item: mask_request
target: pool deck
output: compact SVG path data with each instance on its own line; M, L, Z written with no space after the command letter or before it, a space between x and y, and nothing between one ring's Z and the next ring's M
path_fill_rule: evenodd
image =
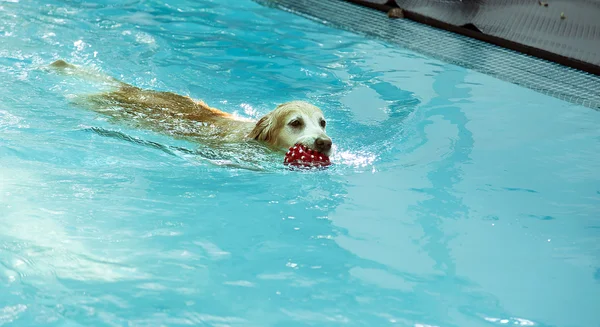
M534 0L345 0L255 0L260 3L273 6L317 20L322 23L384 40L433 58L474 70L573 103L600 110L600 0L577 0L542 2Z
M402 8L404 18L467 36L594 74L600 76L600 0L475 0L351 0L351 2L387 12L394 8Z

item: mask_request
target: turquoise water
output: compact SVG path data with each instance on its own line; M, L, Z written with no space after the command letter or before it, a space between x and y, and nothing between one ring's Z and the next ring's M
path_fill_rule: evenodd
M441 326L598 326L600 301L600 112L577 106L385 43L327 27L301 17L248 1L132 1L79 2L75 1L0 1L0 325L12 326ZM140 86L190 95L229 112L256 119L286 100L301 99L320 105L329 119L328 130L335 143L334 167L323 172L301 173L284 170L282 161L263 162L263 172L215 165L225 155L197 149L198 145L118 124L72 104L76 95L97 90L97 85L50 74L42 68L59 57Z

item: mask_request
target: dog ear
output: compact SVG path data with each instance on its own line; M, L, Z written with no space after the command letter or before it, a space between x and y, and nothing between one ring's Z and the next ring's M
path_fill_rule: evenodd
M272 128L272 116L273 115L269 114L262 117L256 124L253 129L248 136L248 137L259 141L270 142L272 141L272 135L273 137Z

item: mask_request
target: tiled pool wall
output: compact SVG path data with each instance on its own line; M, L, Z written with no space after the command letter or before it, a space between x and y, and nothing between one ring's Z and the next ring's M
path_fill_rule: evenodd
M600 110L600 76L598 76L488 43L405 19L391 19L383 12L342 0L255 0L264 5L275 6L339 28L381 39L440 60L467 68L576 104Z

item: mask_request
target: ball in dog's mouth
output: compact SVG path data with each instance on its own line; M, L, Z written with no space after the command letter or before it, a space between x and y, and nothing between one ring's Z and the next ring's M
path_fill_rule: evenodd
M292 146L286 154L284 161L284 165L288 165L300 168L323 168L332 165L328 156L317 151L311 149L301 144L297 144Z

